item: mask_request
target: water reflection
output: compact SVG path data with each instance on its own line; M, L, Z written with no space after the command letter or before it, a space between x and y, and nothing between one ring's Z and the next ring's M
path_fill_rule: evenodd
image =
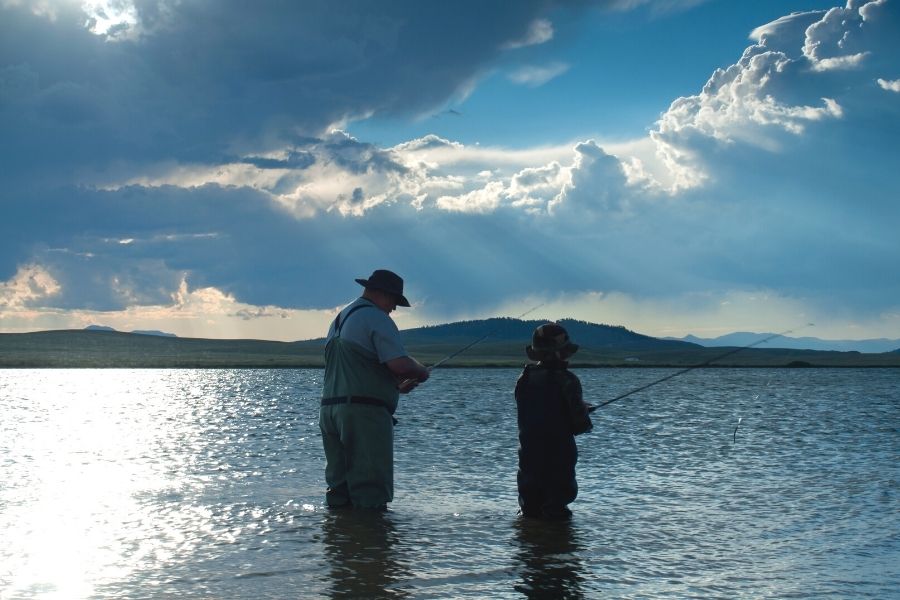
M514 527L517 549L515 558L520 574L520 581L513 586L515 590L528 598L574 598L583 598L585 593L582 587L585 578L583 565L580 556L581 549L572 521L545 521L523 517L515 520Z
M390 513L374 511L353 510L331 511L323 520L323 540L326 557L330 566L330 598L408 598L410 593L395 586L398 582L409 577L409 572L402 564L397 532Z
M4 456L3 483L0 487L0 564L0 596L72 599L92 597L102 585L123 580L149 565L168 564L175 555L191 556L193 541L185 538L186 527L167 528L160 520L160 506L147 499L190 489L184 473L191 469L192 449L202 422L203 399L193 404L174 401L179 390L208 386L210 377L194 372L179 372L166 378L153 371L118 371L113 374L91 370L60 371L50 370L33 373L7 373L5 383L17 396L3 394L3 411L0 415L0 455ZM182 515L192 507L176 504L172 515Z

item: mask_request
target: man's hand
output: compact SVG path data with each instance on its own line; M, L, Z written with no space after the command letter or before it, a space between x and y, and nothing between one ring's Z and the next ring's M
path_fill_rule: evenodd
M408 393L414 389L418 386L419 382L414 379L406 379L398 384L397 388L400 392L404 394Z
M397 388L402 393L407 393L413 389L419 384L427 380L430 374L430 369L410 357L401 357L389 361L385 364L396 377L399 382Z

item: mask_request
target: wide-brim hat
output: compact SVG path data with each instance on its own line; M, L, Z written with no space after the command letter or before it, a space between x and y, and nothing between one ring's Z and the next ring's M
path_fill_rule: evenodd
M368 279L355 279L356 282L368 289L373 289L383 291L393 295L396 298L398 306L409 307L410 303L403 294L403 280L401 277L389 270L380 269L374 271Z
M533 333L531 345L526 346L526 353L529 359L538 361L556 358L562 360L566 360L577 352L579 346L571 341L565 328L556 323L547 323L536 328Z

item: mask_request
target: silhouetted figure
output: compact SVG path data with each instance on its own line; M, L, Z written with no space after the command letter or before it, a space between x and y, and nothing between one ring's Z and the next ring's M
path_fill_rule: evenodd
M579 379L567 369L567 361L579 348L571 342L565 329L556 323L540 325L533 333L532 345L526 348L528 358L539 361L536 365L527 365L517 382L515 390L519 436L519 462L517 476L519 503L523 515L545 519L564 519L572 515L567 505L576 499L578 489L575 472L577 449L574 436L591 430L592 426L587 407L582 398L582 389Z
M403 280L390 270L375 270L369 278L355 280L366 288L362 296L344 308L330 326L326 340L324 385L319 420L326 460L326 504L332 508L349 508L384 509L393 498L393 414L397 407L400 393L406 393L429 378L429 370L408 355L400 339L399 330L389 314L399 306L410 306L403 294Z

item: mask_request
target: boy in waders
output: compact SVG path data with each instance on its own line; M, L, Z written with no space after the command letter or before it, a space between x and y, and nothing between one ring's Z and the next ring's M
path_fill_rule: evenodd
M517 483L519 505L524 516L546 519L565 519L572 515L567 506L578 496L575 469L577 459L577 449L574 436L590 431L592 427L587 404L583 401L581 384L578 378L567 369L569 359L579 347L571 342L565 328L555 323L548 323L535 328L531 345L526 347L527 356L538 363L527 365L517 382L515 390L519 439Z

